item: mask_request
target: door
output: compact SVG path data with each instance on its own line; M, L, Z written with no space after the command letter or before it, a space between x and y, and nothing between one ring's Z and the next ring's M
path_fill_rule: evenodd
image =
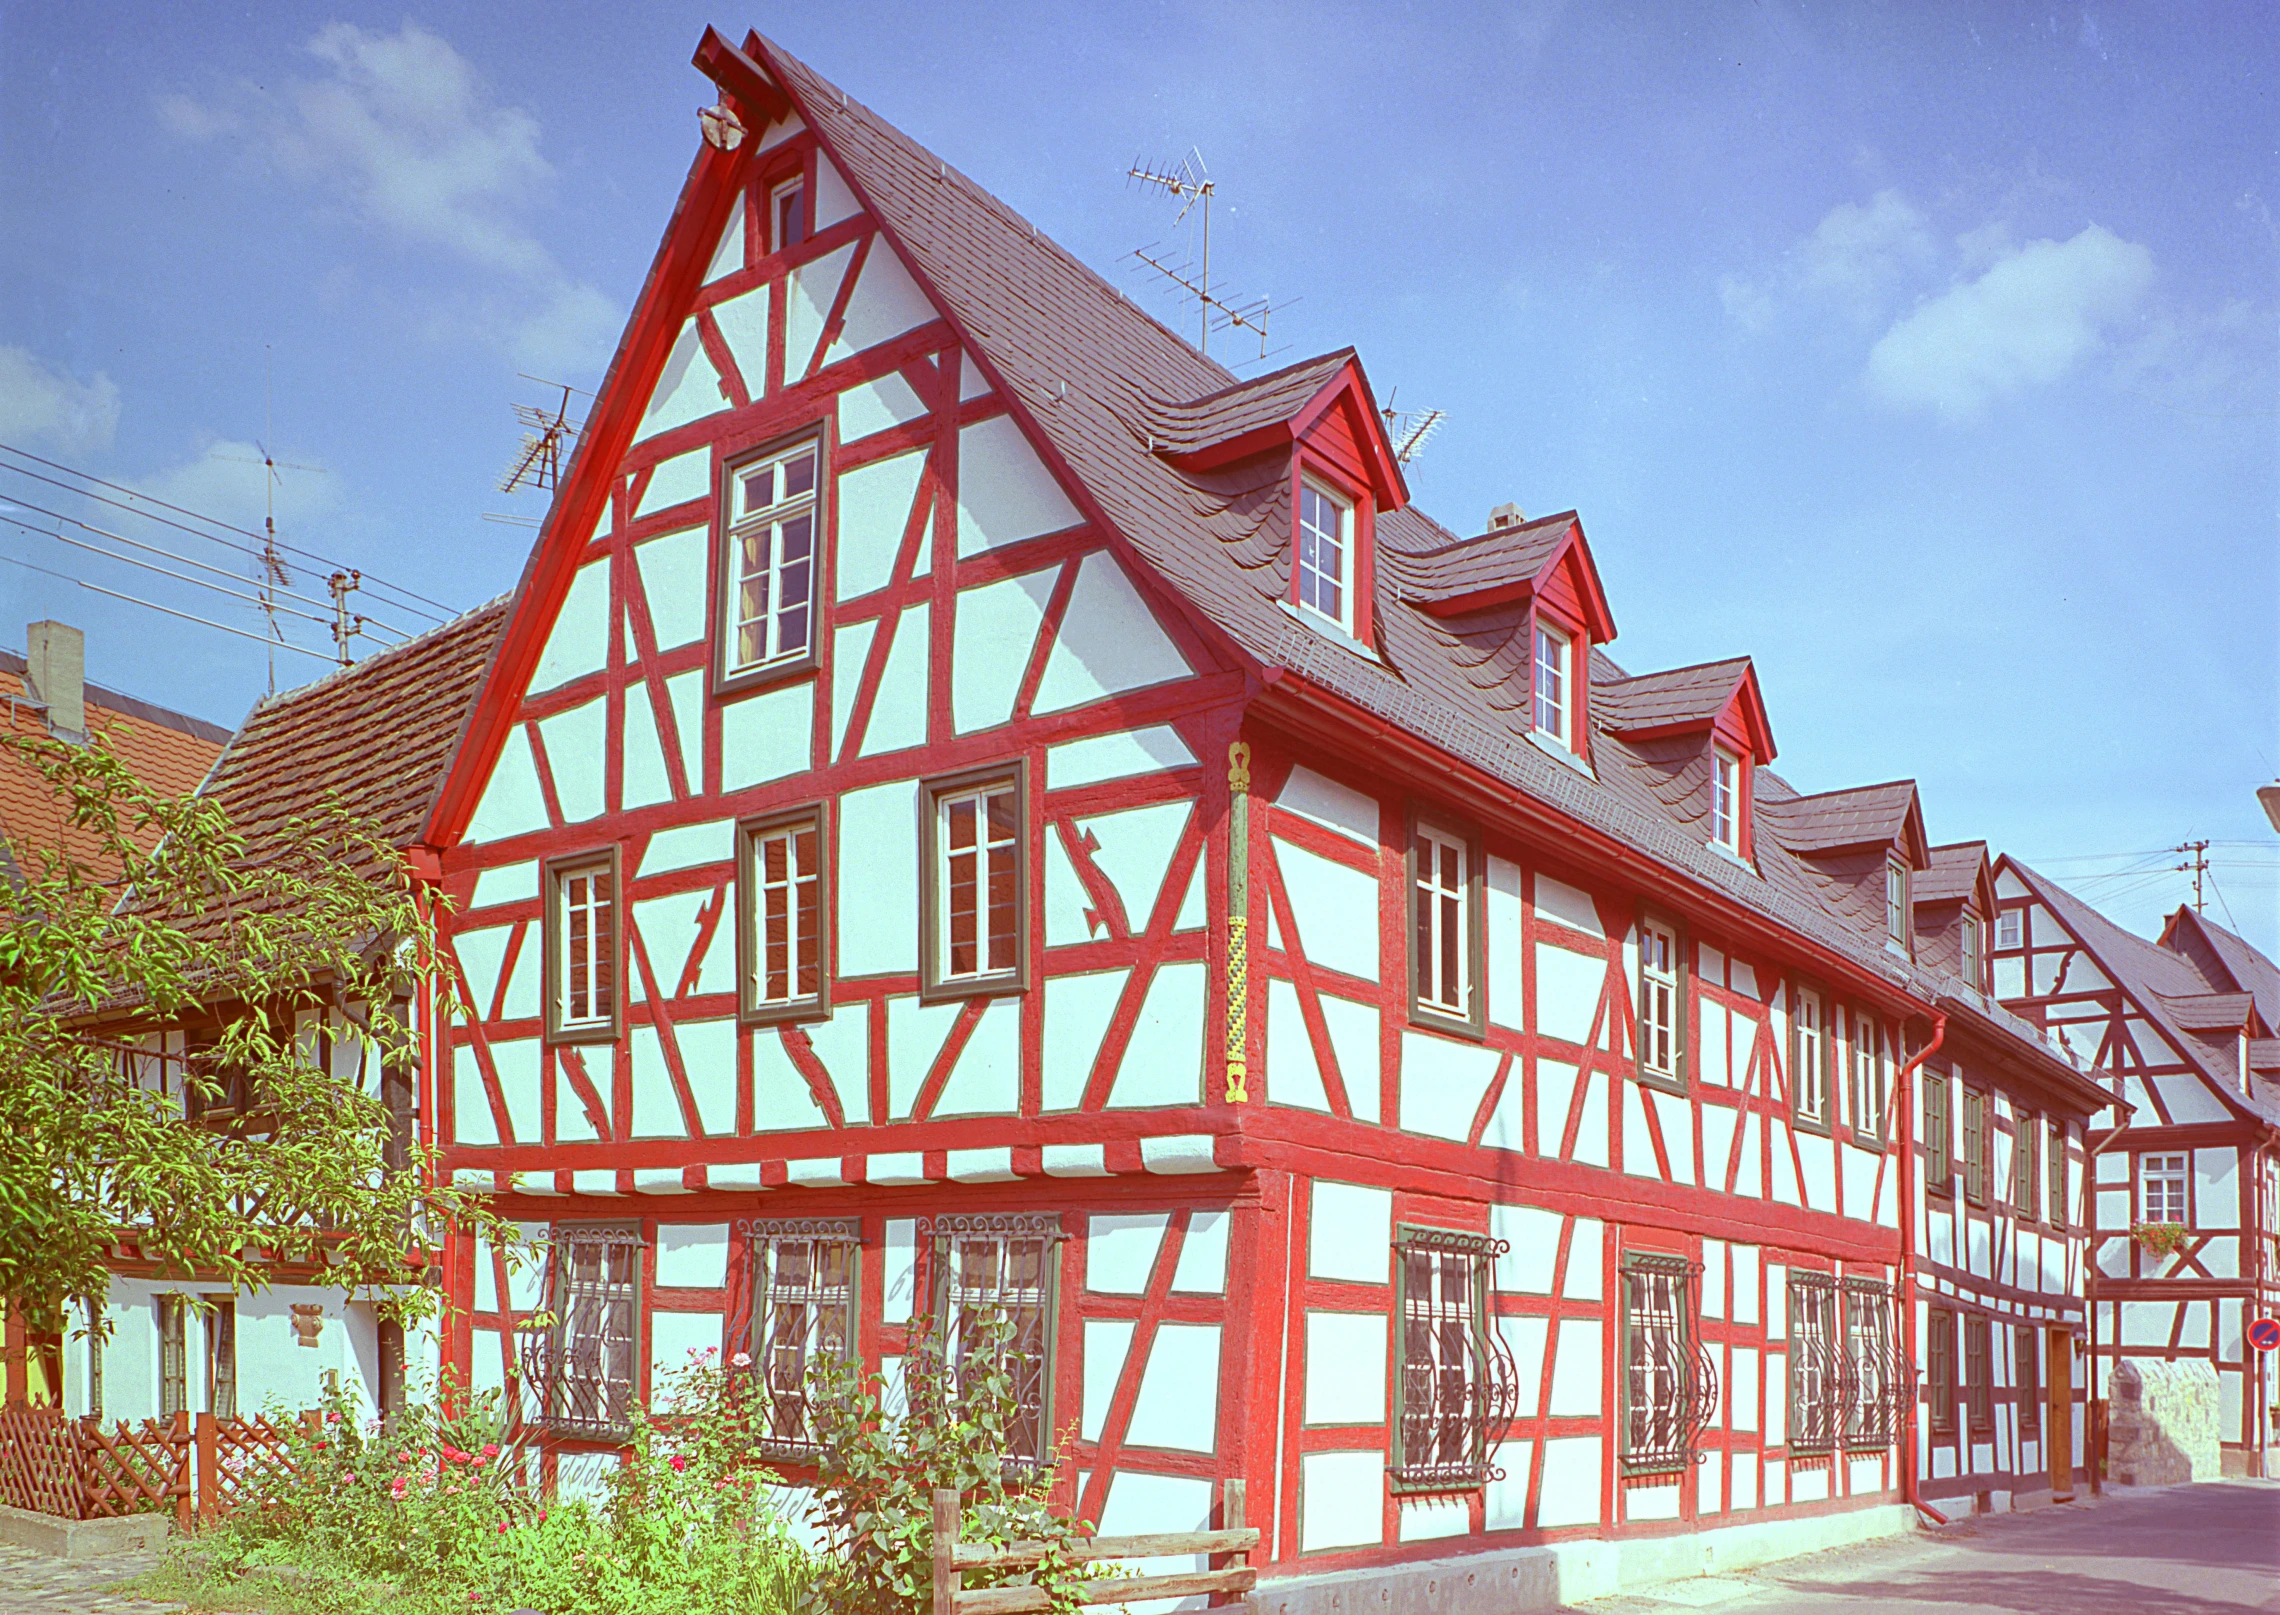
M2046 1376L2046 1448L2049 1458L2051 1488L2054 1502L2071 1500L2074 1490L2072 1365L2073 1335L2064 1329L2054 1328L2047 1331Z

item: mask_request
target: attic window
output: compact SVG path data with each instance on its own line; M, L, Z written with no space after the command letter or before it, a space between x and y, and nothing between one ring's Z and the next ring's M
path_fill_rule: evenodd
M772 250L785 251L803 242L808 236L806 199L804 177L796 177L774 187L771 198L770 218L773 226Z
M728 537L726 613L721 676L724 681L765 670L802 666L813 660L816 543L820 445L812 436L734 468L729 474L734 500Z
M1299 519L1298 593L1300 606L1321 615L1350 634L1352 630L1352 605L1348 571L1353 515L1352 506L1309 480L1300 484Z
M1905 953L1910 947L1909 869L1895 856L1886 861L1886 925L1888 946Z
M1713 746L1711 837L1717 846L1738 854L1740 849L1740 761L1734 754L1721 746Z
M2020 910L2014 909L1997 914L1996 946L1998 950L2013 950L2022 946L2022 915Z
M1568 636L1539 621L1535 629L1535 727L1568 749L1573 749L1571 670L1572 643Z

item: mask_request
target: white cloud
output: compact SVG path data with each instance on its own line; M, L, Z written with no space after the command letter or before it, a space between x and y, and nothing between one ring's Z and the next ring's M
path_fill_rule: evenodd
M46 365L23 347L0 346L0 438L20 443L36 441L67 455L85 455L109 448L121 410L119 388L100 370L84 384Z
M1798 280L1807 290L1832 292L1858 299L1874 298L1898 279L1933 262L1936 248L1926 217L1895 189L1879 192L1867 205L1843 203L1828 212L1799 249Z
M1999 259L1983 273L1922 304L1894 324L1870 351L1866 377L1872 393L1898 408L1928 410L1953 423L1975 419L1997 400L2056 381L2104 346L2111 327L2138 307L2153 283L2154 265L2151 251L2093 224L2066 242L2037 239Z
M270 509L261 449L254 443L212 438L192 458L134 481L138 491L179 507L250 532L259 532ZM279 470L274 496L279 536L287 542L310 543L310 525L336 511L342 501L336 478L319 470L294 467Z
M226 105L208 106L176 94L159 99L161 125L187 140L239 139L291 178L330 191L371 227L393 238L446 254L507 281L517 306L497 339L510 354L543 353L558 371L596 369L607 357L617 318L601 291L568 275L533 231L526 215L555 175L543 152L540 125L528 111L496 102L472 65L443 38L409 22L391 36L337 21L322 28L304 48L326 71L275 92L240 84Z

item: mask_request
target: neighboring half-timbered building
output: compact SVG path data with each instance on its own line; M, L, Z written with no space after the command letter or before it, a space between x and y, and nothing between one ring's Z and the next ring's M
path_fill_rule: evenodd
M1803 797L1773 772L1773 731L1747 659L1633 676L1609 656L1616 620L1574 513L1454 533L1414 509L1366 374L1350 349L1242 381L1188 346L995 199L765 40L707 37L698 58L723 95L420 836L447 898L452 977L432 1010L428 1106L450 1170L553 1243L535 1272L462 1239L448 1261L459 1318L445 1349L478 1387L510 1387L558 1485L612 1461L629 1410L693 1350L749 1356L770 1404L771 1451L795 1478L808 1445L801 1371L816 1352L850 1352L892 1378L921 1330L959 1344L984 1310L1011 1315L1030 1457L1061 1456L1064 1501L1109 1532L1197 1527L1241 1499L1285 1608L1325 1607L1347 1576L1413 1582L1449 1608L1584 1595L1697 1562L1711 1539L1730 1563L1901 1526L1918 1443L1911 1257L1916 1071L1934 1038L2052 1114L2082 1103L2071 1068L1917 936L1944 871L1907 783ZM1996 1270L1954 1261L1952 1281L2062 1329L2063 1304L2018 1301L2018 1244Z
M2214 1420L2226 1471L2272 1474L2276 1388L2270 1358L2243 1343L2249 1319L2279 1313L2280 1143L2280 970L2244 940L2180 907L2156 943L2128 933L2037 871L2006 857L1996 867L1999 900L1993 954L1996 993L2114 1080L2133 1110L2122 1126L2109 1111L2092 1130L2095 1326L2101 1393L2116 1362L2205 1365L2213 1374Z

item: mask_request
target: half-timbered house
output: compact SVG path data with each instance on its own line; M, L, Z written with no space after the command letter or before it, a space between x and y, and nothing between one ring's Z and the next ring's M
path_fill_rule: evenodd
M2171 1400L2166 1411L2145 1411L2144 1437L2170 1455L2189 1460L2198 1443L2183 1426L2213 1424L2225 1471L2271 1474L2277 1389L2268 1357L2243 1343L2248 1320L2280 1312L2280 1268L2273 1243L2280 1221L2280 1127L2280 970L2243 939L2180 907L2156 942L2132 935L2029 866L2005 857L1996 867L1998 899L1992 955L1996 993L2111 1077L2132 1109L2126 1119L2104 1114L2090 1133L2096 1346L2101 1392L2118 1364L2161 1365ZM2180 1368L2199 1364L2215 1405L2200 1415ZM2185 1478L2157 1464L2147 1474Z
M1356 1575L1459 1609L1608 1590L1626 1580L1900 1528L1916 1445L1908 1295L1914 1074L1935 1037L2062 1109L2072 1069L1919 940L1912 882L1945 878L1909 784L1803 796L1773 772L1774 733L1748 659L1633 675L1610 656L1617 626L1579 517L1499 515L1468 536L1416 511L1360 359L1347 349L1245 381L1202 356L958 171L766 40L707 37L697 58L722 95L420 835L447 898L451 978L431 1010L430 1107L449 1169L552 1243L537 1270L462 1239L447 1264L460 1314L445 1349L476 1386L510 1388L559 1485L611 1461L631 1408L692 1351L751 1358L786 1474L811 1450L801 1371L816 1352L852 1353L889 1379L923 1331L960 1346L983 1312L1007 1313L1027 1409L1017 1457L1059 1460L1063 1501L1108 1532L1196 1527L1242 1500L1283 1609L1324 1607Z

